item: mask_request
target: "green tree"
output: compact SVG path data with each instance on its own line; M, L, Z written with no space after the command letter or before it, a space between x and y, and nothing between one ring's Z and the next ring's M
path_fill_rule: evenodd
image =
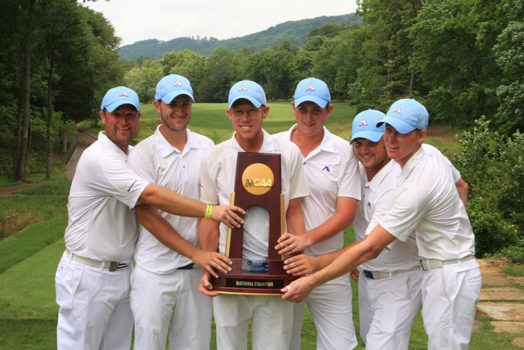
M60 79L56 72L58 66L62 66L69 63L77 57L85 55L85 50L78 50L77 42L85 40L81 35L84 31L76 3L70 0L57 0L50 2L41 2L38 8L37 21L41 38L39 38L38 50L45 54L41 57L46 61L42 66L47 69L45 81L46 89L46 116L45 169L46 179L51 177L53 148L57 134L57 130L61 126L54 123L56 118L55 114L54 103L58 90L55 88Z
M25 180L26 163L28 154L29 144L29 135L31 107L30 103L31 93L31 53L33 44L32 31L33 31L35 7L36 0L27 0L24 4L24 20L25 24L20 51L21 60L19 82L19 94L17 126L17 143L16 156L14 168L15 179L19 181Z
M494 113L494 91L491 76L495 73L486 56L491 56L477 40L479 29L478 15L476 11L476 0L438 0L425 3L418 16L416 24L411 28L411 34L415 43L415 54L412 60L412 64L430 89L426 99L433 112L434 120L450 122L455 125L467 126L472 124L473 120L483 114L490 115Z
M174 51L166 54L160 61L164 75L174 73L179 74L185 76L189 78L193 76L197 70L204 65L205 58L202 54L186 49L180 51Z
M21 44L24 31L23 3L16 0L5 0L0 3L0 38L2 42L7 43L0 51L0 118L1 122L0 131L0 175L14 177L16 166L17 155L21 140L19 132L20 127L19 120L19 100L21 65Z
M15 137L0 138L1 161L11 164L12 174L15 179L23 180L27 171L41 171L45 165L47 176L51 171L51 152L58 148L58 132L61 128L62 118L79 120L87 118L97 106L100 99L94 103L97 93L101 99L102 90L113 84L122 75L121 66L114 50L118 43L113 30L103 16L81 6L74 0L56 0L51 2L27 0L22 1L7 0L0 3L0 37L9 43L0 54L0 109L5 113L3 120L9 130L14 130ZM4 166L1 175L5 175ZM11 117L14 110L16 117ZM5 155L12 155L8 160Z
M96 117L103 96L109 88L121 84L124 73L122 64L119 60L116 49L119 45L119 41L111 24L101 14L79 5L78 7L84 27L83 35L86 39L82 42L78 42L79 48L77 52L81 52L80 48L85 52L83 57L75 55L75 60L70 60L68 65L64 67L64 71L59 73L64 86L69 88L61 88L60 93L57 97L57 102L67 119L82 120Z
M316 36L322 36L328 38L333 38L337 36L343 31L347 29L347 26L342 24L334 24L330 23L314 29L310 31L309 36L309 38Z
M248 65L248 75L264 87L266 94L269 99L287 99L291 96L291 92L293 87L294 67L293 63L295 58L294 49L285 46L282 46L260 51L254 54Z
M231 50L221 47L216 49L207 57L204 72L204 76L197 81L192 83L196 88L199 93L201 101L214 102L224 102L227 98L229 90L233 83L237 81L246 78L240 68L244 65L241 55Z
M355 50L355 45L358 39L357 32L359 27L345 27L345 30L339 31L336 36L325 40L316 53L314 62L313 75L323 79L330 87L331 93L334 98L347 99L349 85L357 79L357 71L361 66L361 58L360 47Z
M354 91L361 94L360 100L366 101L376 107L386 106L399 97L418 95L423 89L413 70L409 64L414 51L413 41L409 38L409 32L412 25L422 4L420 0L407 1L399 0L384 1L378 0L360 0L356 2L359 7L359 11L362 15L368 36L366 42L362 44L363 66L359 69L358 80L359 89Z
M507 134L510 134L517 130L524 131L524 37L524 1L520 0L506 0L500 2L498 8L498 12L499 16L507 20L506 26L502 29L500 34L497 36L496 43L493 47L493 52L496 62L502 73L500 77L500 85L496 88L496 92L498 99L498 107L494 122L494 125Z
M172 52L165 55L160 61L163 73L165 75L173 73L182 75L186 77L191 81L194 92L194 97L198 100L201 98L195 82L199 81L205 77L205 71L206 57L199 53L187 49L182 51Z
M163 76L163 70L161 62L148 59L140 60L140 64L125 73L124 78L124 84L137 92L142 102L149 102L153 100L155 95L156 85Z
M302 47L301 47L296 51L290 66L292 79L292 85L296 85L299 81L303 79L314 75L314 68L315 62L318 52L324 43L327 39L327 37L319 35L313 35L310 32L309 38Z

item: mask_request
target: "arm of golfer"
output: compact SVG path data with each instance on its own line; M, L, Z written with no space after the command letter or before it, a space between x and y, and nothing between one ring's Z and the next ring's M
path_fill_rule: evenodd
M153 184L148 184L140 196L140 201L158 208L162 210L176 215L192 217L204 217L207 204L178 194L165 188L160 187ZM240 215L244 215L244 210L236 206L214 205L211 214L211 219L221 222L230 227L239 227L244 221Z
M461 178L456 182L456 186L459 197L462 201L465 207L467 204L468 198L468 194L469 184Z
M383 249L390 243L394 241L395 237L385 230L381 225L377 225L369 235L363 240L346 250L329 265L313 274L300 278L292 282L281 290L283 292L282 299L299 302L303 300L308 296L312 289L332 279L350 271L359 265L378 256Z
M219 237L220 233L219 228L219 223L209 219L201 219L199 223L199 242L202 249L205 250L215 252L218 250L219 242ZM201 293L207 296L212 297L219 294L213 290L213 286L211 282L211 274L208 270L203 270L200 282L199 288L198 288ZM216 277L216 273L212 276Z
M325 267L335 260L339 256L345 251L350 248L354 245L360 242L354 242L349 245L339 250L332 252L323 254L316 256L311 256L303 254L295 255L285 259L284 264L284 270L289 274L296 276L302 276L307 274L311 274Z
M296 198L290 200L286 214L287 231L295 235L301 235L305 232L304 219L304 215L302 209L302 202L303 202L302 198Z
M141 224L162 243L171 249L187 257L207 271L215 277L219 276L214 272L214 268L224 273L230 271L230 260L225 256L215 251L209 251L197 248L179 234L163 217L159 215L157 211L147 204L142 204L136 207L136 212Z
M278 243L275 248L279 254L285 256L294 253L298 253L311 246L327 239L347 228L352 223L357 207L358 201L353 198L343 197L337 198L336 211L328 219L318 226L300 235L290 230L291 234L284 234L278 239Z

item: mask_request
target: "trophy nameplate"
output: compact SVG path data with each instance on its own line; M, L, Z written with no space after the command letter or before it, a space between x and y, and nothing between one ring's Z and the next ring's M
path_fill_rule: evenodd
M252 206L260 206L266 209L269 215L269 222L267 266L267 271L261 272L246 271L242 266L243 234L243 227L228 229L225 253L232 262L231 271L225 274L219 272L219 277L213 280L213 289L219 293L234 294L242 294L277 295L281 294L280 290L296 278L286 273L283 267L283 259L274 249L278 239L285 229L285 217L284 199L282 194L281 171L281 155L277 154L246 152L238 152L235 182L235 189L231 196L231 203L246 210Z

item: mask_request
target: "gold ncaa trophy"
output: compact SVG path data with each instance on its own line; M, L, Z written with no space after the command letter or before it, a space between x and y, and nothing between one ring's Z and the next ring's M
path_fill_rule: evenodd
M267 269L265 265L261 272L253 272L243 268L242 252L243 248L243 227L228 229L225 254L232 261L231 270L227 273L219 273L219 277L213 280L213 290L224 294L274 295L281 294L280 290L296 278L286 273L283 267L283 258L276 252L274 248L280 235L285 231L285 212L281 180L281 154L247 152L238 152L235 182L235 191L231 195L231 203L247 210L250 206L261 206L269 212L269 225Z

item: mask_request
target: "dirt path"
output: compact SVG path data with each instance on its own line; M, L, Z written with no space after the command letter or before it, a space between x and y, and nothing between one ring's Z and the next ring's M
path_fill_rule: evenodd
M21 183L15 185L4 187L0 187L0 197L8 197L22 190L30 188L35 184L31 183Z
M97 138L89 134L79 131L79 142L74 151L71 157L66 165L65 175L68 180L72 181L76 168L76 167L81 155L86 148L94 142L95 142Z
M490 322L493 327L495 332L502 332L516 334L520 335L512 340L515 346L524 348L524 291L518 286L524 286L524 277L516 277L506 276L503 269L507 263L505 259L479 259L482 277L482 284L480 300L477 306L477 312L486 315L493 320Z

